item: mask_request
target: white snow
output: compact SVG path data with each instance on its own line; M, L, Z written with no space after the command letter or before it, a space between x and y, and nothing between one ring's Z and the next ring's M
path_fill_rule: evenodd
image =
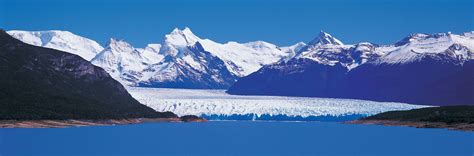
M354 45L345 45L335 38L325 32L321 32L318 37L317 37L306 46L303 51L297 52L299 53L292 58L297 59L302 58L312 60L325 65L334 65L339 63L346 67L350 70L360 65L369 62L370 58L374 63L379 64L383 63L394 64L411 62L423 59L423 56L428 55L432 55L445 52L452 46L457 46L453 51L456 56L455 57L467 60L470 59L474 59L473 55L474 47L474 41L473 32L467 32L460 35L448 33L441 33L429 35L425 34L413 34L409 36L397 45L389 45L375 46L370 43L364 42ZM348 54L348 52L354 52L350 49L356 49L353 51L362 52L359 58L363 59L359 62L347 62L348 59L352 59L353 54Z
M200 63L201 62L199 62L195 60L194 59L194 58L189 55L187 55L183 57L183 60L188 64L195 69L202 71L203 69Z
M470 37L469 33L465 33L464 35L458 35L449 33L440 33L431 35L421 34L416 34L411 36L413 37L409 39L409 43L400 46L395 49L379 59L376 63L387 63L391 64L406 63L416 61L422 59L422 56L431 54L435 54L445 52L448 48L454 44L458 44L464 46L469 50L457 51L456 55L460 55L467 59L474 59L472 58L467 58L467 56L471 56L474 50L474 38Z
M46 31L28 31L12 30L6 32L15 38L32 45L45 47L63 51L78 55L85 59L89 61L97 54L104 49L104 48L94 41L90 39L79 36L67 31L52 30Z
M301 48L293 57L289 59L285 59L284 61L288 61L292 59L306 59L314 61L320 64L328 65L333 66L337 64L340 64L350 70L360 65L365 63L371 59L384 55L387 51L385 47L379 48L379 47L367 42L362 42L358 44L354 45L346 45L331 35L325 32L321 32L318 36L310 42L306 46ZM360 59L362 60L355 60Z
M322 45L328 44L335 45L344 45L341 41L335 38L331 35L323 31L320 31L319 35L314 39L307 44L311 46Z
M184 47L193 45L197 42L201 43L205 51L207 51L224 61L228 70L234 74L241 77L249 74L258 70L262 65L269 64L276 62L290 53L288 51L294 50L294 48L300 48L297 46L283 47L281 48L268 42L258 41L245 43L229 42L223 44L215 42L209 39L202 39L197 36L187 27L182 30L178 29L174 29L171 33L165 36L163 46L160 52L165 55L171 55L177 57L181 57L179 52L183 50Z
M149 44L144 48L137 48L137 49L141 54L141 55L145 60L143 61L149 64L153 64L158 63L165 57L163 55L159 54L160 48L161 48L161 44Z
M298 54L295 58L304 58L312 60L318 62L322 64L331 65L335 65L335 64L340 62L338 58L336 57L326 57L332 55L332 56L341 55L339 54L346 55L341 52L348 50L354 46L350 45L343 45L325 44L321 45L317 44L319 45L312 46L307 49L307 51L303 51Z
M285 62L289 60L295 56L296 56L299 51L306 46L306 43L302 42L299 42L295 44L290 46L285 47L281 47L282 51L283 51L288 54L279 60L281 61L285 61Z
M154 82L152 81L159 82L163 82L170 81L176 79L178 72L178 71L175 65L175 62L165 62L163 63L159 63L151 65L151 66L144 70L143 74L143 78L140 80L143 82Z
M90 61L95 65L101 67L109 73L113 78L117 80L123 84L130 85L134 85L137 79L141 77L141 73L147 66L140 52L124 40L116 40L118 39L110 39L106 48Z
M186 115L244 115L249 114L264 115L281 115L306 117L311 116L327 116L325 115L338 116L357 114L370 115L382 112L396 110L406 110L425 107L428 106L412 105L403 103L385 102L377 102L361 100L343 99L319 98L292 97L274 96L240 96L227 94L222 90L177 89L151 88L127 87L130 94L140 102L158 111L171 111L181 116Z
M245 76L249 74L258 70L262 65L269 64L276 62L282 58L288 55L288 54L277 46L263 41L258 41L241 44L236 42L228 42L224 44L220 44L208 39L205 39L199 42L203 45L205 50L210 52L221 59L226 63L228 70L238 76Z
M203 49L222 60L230 72L237 76L245 76L255 71L256 71L264 65L276 62L282 58L287 56L294 52L297 48L300 48L305 44L299 43L293 46L281 48L275 45L263 41L259 41L244 43L230 42L223 44L218 43L208 39L202 39L197 36L187 27L182 30L176 28L169 34L165 35L162 44L152 47L150 45L143 49L136 49L140 52L146 66L141 73L140 77L138 77L138 81L147 83L155 81L158 82L172 81L179 75L185 72L177 69L175 65L187 65L199 71L204 72L206 67L204 64L206 63L204 58L199 58L191 54L189 47L193 46L198 42L202 45ZM223 80L215 75L210 76L217 82L223 82ZM168 57L175 59L171 62L163 58Z
M198 42L201 44L204 50L209 52L223 61L230 72L237 76L245 76L259 69L264 65L273 63L293 53L305 44L301 43L288 47L281 47L262 41L258 41L246 43L229 42L225 44L221 44L208 39L202 39L195 35L190 29L186 27L182 30L176 28L171 33L166 35L161 44L150 44L143 48L134 48L130 45L120 45L116 48L111 50L103 50L115 52L113 56L109 56L105 54L99 54L97 58L92 61L95 65L102 67L111 73L117 79L121 82L129 82L123 84L132 85L140 82L149 83L154 81L158 82L173 81L176 77L184 72L177 69L176 65L187 65L201 72L205 72L205 68L204 64L206 60L202 58L198 58L191 54L189 47L193 46ZM133 69L128 70L133 72L128 74L124 74L120 71L126 66ZM224 81L214 75L210 76L217 82ZM173 61L163 59L166 57L173 58ZM131 55L133 51L137 51L140 53ZM121 53L127 54L119 56ZM129 79L132 74L133 78Z

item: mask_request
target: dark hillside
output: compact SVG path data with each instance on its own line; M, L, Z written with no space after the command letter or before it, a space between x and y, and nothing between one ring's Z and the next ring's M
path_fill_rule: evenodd
M29 45L13 38L1 29L0 31L0 120L17 119L21 120L32 119L105 119L154 117L177 117L172 113L159 113L135 100L125 89L121 84L113 79L102 69L93 65L87 61L78 56L56 50Z

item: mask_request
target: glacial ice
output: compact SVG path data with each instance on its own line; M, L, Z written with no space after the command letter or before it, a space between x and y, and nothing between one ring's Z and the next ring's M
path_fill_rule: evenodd
M223 90L185 89L146 88L134 87L127 87L128 90L132 96L142 103L158 111L171 111L180 116L185 115L193 115L216 118L229 117L240 119L250 119L245 117L254 115L258 118L265 116L276 116L293 117L299 120L311 117L334 117L357 116L366 116L388 111L399 110L408 110L418 108L427 107L429 106L414 105L402 103L388 102L378 102L362 100L346 99L300 97L268 96L247 96L229 95Z

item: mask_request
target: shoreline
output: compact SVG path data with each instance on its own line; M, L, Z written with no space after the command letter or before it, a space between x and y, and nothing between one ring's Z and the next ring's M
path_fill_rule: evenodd
M350 124L364 124L373 125L394 126L402 126L418 128L439 128L451 130L463 131L470 132L474 132L474 124L466 123L461 123L449 124L441 122L431 122L411 121L406 121L386 120L371 120L365 119L363 120L356 120L345 122L343 123Z
M0 120L0 128L66 128L75 127L98 126L128 125L131 124L154 123L165 122L207 122L207 120L201 118L197 119L189 120L184 120L180 118L133 118L131 119L115 119L93 120L70 119L66 120ZM474 124L464 123L448 124L440 122L428 122L406 121L382 120L369 120L365 119L363 120L357 120L342 122L338 122L344 124L354 124L371 125L394 126L401 126L419 128L439 128L451 130L463 131L470 132L474 132ZM234 120L227 120L232 122Z
M198 119L190 121L184 121L179 118L134 118L130 119L115 119L93 120L70 119L66 120L0 120L0 128L64 128L73 127L96 126L106 126L119 125L138 124L142 123L161 122L206 122L207 120L202 119Z

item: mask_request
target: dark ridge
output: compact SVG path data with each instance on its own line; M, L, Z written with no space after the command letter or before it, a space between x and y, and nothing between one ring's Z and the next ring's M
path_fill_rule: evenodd
M474 124L474 106L445 106L441 107L433 107L416 109L412 110L400 111L394 111L386 112L364 118L361 120L390 120L397 121L420 122L439 122L449 124L466 123L470 124Z

